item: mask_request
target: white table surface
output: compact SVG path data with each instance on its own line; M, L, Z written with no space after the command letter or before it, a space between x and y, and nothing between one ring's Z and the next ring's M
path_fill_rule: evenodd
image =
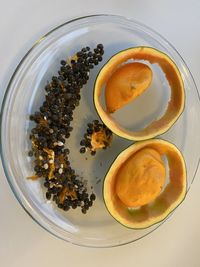
M2 167L0 167L0 267L24 267L83 266L91 267L108 266L167 267L200 267L200 261L200 172L197 173L196 179L188 196L182 205L175 213L172 218L155 232L139 241L125 246L109 249L96 249L84 248L69 244L56 238L45 231L29 217L17 202L6 180ZM194 0L109 0L86 0L82 1L70 0L0 0L0 97L1 101L10 77L19 61L36 40L55 26L75 17L97 13L107 13L118 14L133 18L144 23L158 31L164 36L176 47L187 63L196 81L198 87L200 88L200 0Z

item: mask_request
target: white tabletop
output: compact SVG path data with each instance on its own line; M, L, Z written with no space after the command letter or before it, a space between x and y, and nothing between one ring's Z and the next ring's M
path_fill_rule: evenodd
M153 233L137 242L125 246L109 249L92 249L75 246L60 240L46 232L29 217L17 202L6 180L2 167L0 166L1 177L0 182L0 267L28 267L79 266L96 267L101 266L126 266L183 267L200 267L200 196L199 191L200 185L199 172L186 199L170 220ZM153 28L164 36L176 47L187 63L196 81L198 87L200 88L200 19L200 0L170 0L166 1L160 0L102 0L98 1L94 0L59 0L55 1L51 0L1 0L0 17L0 95L1 101L7 84L18 62L37 39L54 27L72 18L89 14L103 13L118 14L133 18Z

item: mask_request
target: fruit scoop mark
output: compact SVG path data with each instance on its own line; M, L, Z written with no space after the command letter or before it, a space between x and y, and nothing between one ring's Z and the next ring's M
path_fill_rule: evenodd
M154 200L160 193L164 185L166 177L166 170L164 164L160 155L156 150L149 148L144 148L139 151L124 162L117 174L116 188L116 192L121 201L128 207L137 207L145 205Z
M152 71L148 65L141 63L136 62L132 63L128 63L119 67L111 76L108 81L106 85L105 92L105 96L106 106L109 113L112 113L123 107L125 105L131 102L144 92L150 85L152 80Z

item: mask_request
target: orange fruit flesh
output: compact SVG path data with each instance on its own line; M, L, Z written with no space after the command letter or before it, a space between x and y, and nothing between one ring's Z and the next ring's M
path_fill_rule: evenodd
M106 135L105 132L99 131L100 132L96 132L92 134L91 142L92 148L96 149L100 149L104 147L105 147L104 142L107 141Z
M118 68L111 76L108 81L106 85L105 92L105 99L107 111L110 113L112 113L121 108L125 105L129 103L144 92L149 86L152 80L152 71L148 65L137 62L132 63L128 63Z
M155 199L160 193L164 185L166 177L166 171L163 160L160 155L155 149L147 148L143 148L123 163L118 172L116 178L116 192L120 200L128 207L139 207L147 204Z
M92 137L91 135L91 140L92 150L95 150L105 148L111 144L112 140L112 135L110 136L109 137L106 133L106 129L101 129L101 130L97 132L93 132Z

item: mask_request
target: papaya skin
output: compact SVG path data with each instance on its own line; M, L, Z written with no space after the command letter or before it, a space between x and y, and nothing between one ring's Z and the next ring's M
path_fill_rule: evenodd
M160 193L164 185L166 174L165 166L161 157L159 153L154 149L148 148L144 148L135 154L126 161L123 164L117 174L116 181L116 193L122 202L128 207L139 207L147 204L154 200Z
M118 68L112 75L108 81L106 86L105 93L106 108L109 113L112 113L121 108L127 104L131 102L144 92L150 85L152 80L152 72L151 68L147 65L139 62L132 63L128 63Z

